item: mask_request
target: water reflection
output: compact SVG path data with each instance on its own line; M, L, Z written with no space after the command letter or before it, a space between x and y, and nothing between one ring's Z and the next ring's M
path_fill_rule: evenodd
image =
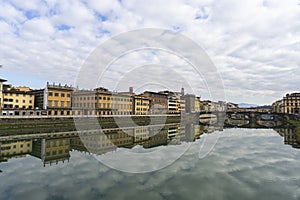
M286 144L290 145L294 148L300 148L300 140L299 140L300 138L298 138L296 133L296 129L292 127L288 127L284 128L279 128L274 130L277 131L284 139L284 144Z
M41 159L44 165L52 165L53 163L64 162L68 162L70 158L70 151L77 151L99 155L114 151L118 148L127 148L129 149L139 145L146 149L164 145L179 145L183 142L192 142L199 138L204 133L210 133L216 130L222 130L222 127L210 126L209 125L187 124L183 126L178 123L164 125L162 129L158 126L141 126L123 129L115 128L99 130L93 130L85 131L83 136L80 137L72 132L65 132L57 133L45 136L39 136L31 135L29 139L20 139L25 137L21 134L19 140L17 135L12 139L5 137L0 137L0 162L4 162L11 158L25 157L28 154L37 158Z
M0 162L6 162L11 158L19 158L24 157L28 154L41 160L44 166L49 165L67 162L70 160L70 152L73 151L98 155L104 154L108 152L113 152L120 148L125 148L130 149L138 145L139 145L145 149L152 148L164 145L179 145L183 142L192 142L200 139L201 135L205 133L209 134L217 130L222 131L224 127L215 125L208 125L188 123L184 125L177 123L165 125L161 130L159 126L141 126L123 129L115 128L107 129L103 129L103 132L98 130L93 130L85 131L84 137L80 137L72 132L65 132L57 133L43 137L32 135L28 139L24 139L24 135L20 135L20 139L14 138L13 140L6 137L0 137ZM299 140L293 127L288 127L286 128L279 128L273 129L277 132L284 138L284 144L290 145L295 148L300 148ZM160 131L157 131L157 127L159 127Z
M0 163L0 169L4 172L0 173L0 199L42 199L140 199L142 194L142 199L196 199L231 199L299 199L300 195L299 179L300 150L289 147L291 137L286 136L294 131L263 129L229 128L222 131L222 127L214 126L207 126L196 124L186 124L182 126L178 124L169 124L162 129L160 137L149 138L154 127L139 127L130 130L133 136L117 129L106 129L105 133L116 147L107 146L108 142L104 137L93 141L95 133L90 134L89 149L94 144L103 144L103 151L96 152L99 148L94 147L95 153L90 153L79 137L71 133L57 133L51 136L36 136L26 139L21 134L17 140L4 140L4 137L0 137L3 156L0 158L9 161ZM140 150L151 151L164 148L170 153L174 147L184 148L186 144L191 144L189 150L175 162L167 167L150 173L135 174L122 172L105 166L94 158L94 154L98 153L102 157L119 154L121 150L128 151ZM218 143L210 154L203 159L199 159L198 154L199 148L208 137L212 138L220 136ZM128 158L127 163L133 160ZM151 160L144 164L149 165Z

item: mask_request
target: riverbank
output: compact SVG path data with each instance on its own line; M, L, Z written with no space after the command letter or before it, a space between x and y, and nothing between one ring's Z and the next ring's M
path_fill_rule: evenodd
M1 119L0 128L0 136L5 136L19 134L31 134L51 132L76 131L78 126L83 126L88 129L90 128L92 129L99 125L103 128L115 128L119 127L118 122L122 122L122 127L130 126L133 124L140 126L146 126L150 124L158 124L181 123L181 115L160 115L152 116L146 115L148 116L120 116L86 117L80 117L72 118L74 117L62 118L59 117L55 118L24 118L20 119L10 118L5 118Z

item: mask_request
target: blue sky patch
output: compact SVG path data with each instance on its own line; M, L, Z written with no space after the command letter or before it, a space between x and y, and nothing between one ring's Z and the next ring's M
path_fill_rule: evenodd
M95 13L95 15L97 18L98 19L102 21L107 21L108 20L106 16L102 15L99 13Z
M37 17L40 17L40 13L36 10L27 10L29 11L25 11L25 14L26 18L30 20Z
M62 31L67 30L69 30L74 27L64 24L61 24L56 26L57 29Z

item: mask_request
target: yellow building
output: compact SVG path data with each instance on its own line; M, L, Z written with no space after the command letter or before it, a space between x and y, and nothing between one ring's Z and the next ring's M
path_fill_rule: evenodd
M133 98L134 99L133 106L133 114L136 115L147 115L149 114L150 104L150 99L139 95L134 95Z
M65 85L63 86L59 84L60 85L54 85L56 84L51 85L47 83L46 91L47 95L47 107L48 115L71 115L71 97L73 90L73 88L69 86Z
M49 84L47 81L47 85L44 89L32 90L31 92L35 97L35 108L36 108L40 110L42 115L52 115L56 116L63 115L72 115L71 104L71 98L73 90L73 88L67 85L63 85L59 84L57 85L53 84Z
M4 85L3 90L3 108L6 109L34 109L34 96L31 92L30 88L28 87L13 87L10 85Z
M7 82L6 81L5 79L0 79L0 111L2 109L3 105L3 93L2 95L3 87L3 82Z

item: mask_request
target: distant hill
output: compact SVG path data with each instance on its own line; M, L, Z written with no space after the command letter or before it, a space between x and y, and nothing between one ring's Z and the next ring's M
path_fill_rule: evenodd
M259 107L259 105L255 104L241 103L239 103L238 106L240 108L248 108Z
M242 103L238 104L238 107L241 108L272 108L272 106L270 105L263 105L251 104L245 103Z

